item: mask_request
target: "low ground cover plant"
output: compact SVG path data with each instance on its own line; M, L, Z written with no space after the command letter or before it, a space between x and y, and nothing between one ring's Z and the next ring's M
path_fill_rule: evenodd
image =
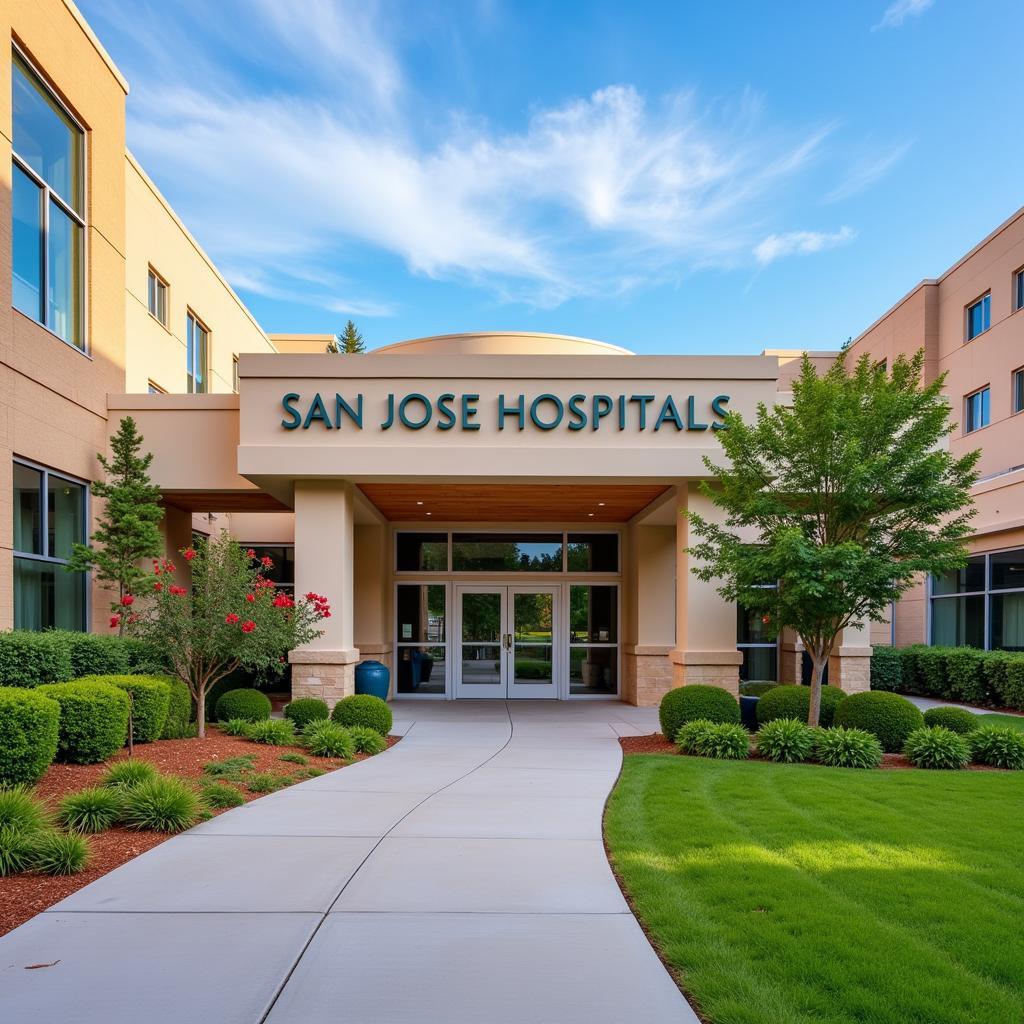
M885 752L893 753L901 751L912 731L925 727L922 712L902 696L882 691L868 691L849 695L842 700L837 708L833 719L834 724L868 731L878 738Z
M124 790L124 799L121 821L130 829L173 833L182 831L190 827L198 821L201 810L199 798L191 786L177 777L159 775Z
M1000 726L983 726L969 735L972 759L979 764L1011 770L1024 770L1024 732L1012 728Z
M296 729L301 730L312 721L327 719L331 715L326 702L317 698L299 698L286 705L284 709L284 717L294 723Z
M971 755L969 738L943 726L938 725L914 730L907 738L904 747L904 753L915 767L925 769L938 769L953 770L963 768L969 762Z
M759 730L756 737L757 751L761 756L773 761L785 763L797 763L807 761L813 754L815 731L797 719L779 718L765 723Z
M59 737L60 705L46 695L33 690L19 689L12 687L0 687L0 785L37 782L56 755Z
M757 705L757 718L759 726L777 719L793 719L804 722L808 722L811 692L810 688L800 685L783 685L772 688L762 696ZM825 729L833 724L836 709L845 696L840 689L824 685L821 690L819 717L819 724Z
M216 702L215 715L219 722L241 719L252 722L269 719L272 708L269 698L264 694L256 690L247 688L240 688L227 691Z
M107 760L126 743L129 717L129 696L121 689L102 682L67 682L51 684L38 688L38 692L55 700L60 706L59 737L57 755L58 759L74 763L87 764Z
M688 685L669 690L662 699L659 706L659 720L662 733L666 738L673 739L678 735L680 728L689 722L699 720L737 724L740 720L739 704L732 695L720 687L701 685Z
M225 779L231 781L239 781L247 774L254 770L257 759L256 755L246 754L209 762L203 766L203 770L206 775L215 779Z
M925 725L929 727L943 727L964 735L971 733L982 724L978 716L962 708L943 706L928 709L923 716Z
M363 726L373 729L384 737L390 733L393 723L392 713L386 702L377 697L367 694L349 696L339 700L331 712L331 721L342 726Z
M97 786L86 788L63 798L60 802L58 810L58 819L65 828L84 833L95 833L104 831L116 824L120 816L123 803L123 790L119 787Z
M303 742L311 754L317 756L347 759L355 755L355 744L349 731L345 728L331 721L316 721L307 726L303 734Z
M218 723L221 731L227 735L235 737L241 737L245 736L249 727L252 723L248 720L244 718L232 718L225 722Z
M267 772L257 772L249 776L245 781L246 788L253 794L263 794L273 792L288 784L290 780L287 776L282 776Z
M698 719L684 725L677 734L677 744L682 752L711 758L737 760L749 757L749 736L744 728L736 723L726 722L716 722Z
M279 760L292 763L303 766L308 765L308 758L296 752L287 752L279 755Z
M101 780L101 785L105 787L123 789L129 788L154 778L159 774L154 766L145 760L129 759L116 762L108 767Z
M882 744L875 735L863 729L846 727L839 725L829 729L820 729L815 732L813 758L825 766L863 769L877 768L882 762L883 754Z
M235 785L226 781L207 781L201 785L201 796L204 802L212 809L226 809L242 805L245 801L243 794Z

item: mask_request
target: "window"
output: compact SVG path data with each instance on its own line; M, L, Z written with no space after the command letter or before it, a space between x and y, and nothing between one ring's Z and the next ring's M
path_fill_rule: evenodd
M166 328L168 322L167 315L167 299L168 287L166 283L153 269L149 267L148 276L148 312Z
M13 249L12 298L13 306L80 350L85 350L83 307L84 295L84 133L17 51L12 62L13 139L12 242Z
M570 668L569 691L571 695L613 695L617 693L618 651L618 587L613 585L574 585L569 587L569 656Z
M964 433L970 433L989 425L990 419L990 388L986 387L970 395L965 398L965 416Z
M988 554L971 556L965 569L931 578L930 623L930 641L933 645L973 647L996 650L1024 651L1024 548Z
M232 356L232 388L235 393L238 393L239 389L239 359L237 355Z
M396 605L396 688L398 694L445 694L447 648L446 615L447 587L443 584L401 584L397 586Z
M150 380L148 382L148 394L165 394L166 390L154 381Z
M1013 282L1013 305L1014 311L1024 309L1024 268L1015 272Z
M207 377L209 332L190 310L187 315L186 350L187 387L188 393L206 393L208 389Z
M247 545L243 543L242 547L253 551L256 558L261 559L268 556L272 561L272 566L261 569L262 575L281 589L290 592L294 591L294 545Z
M1024 411L1024 368L1014 371L1012 378L1012 409L1013 413L1018 413Z
M13 536L14 560L14 627L20 629L62 628L82 631L86 629L86 574L65 571L74 543L83 543L86 538L87 488L84 484L37 466L15 460L13 467L14 483Z
M448 572L448 538L446 533L398 533L396 541L397 571Z
M970 341L990 328L990 315L991 295L987 294L966 308L966 340Z
M618 572L618 535L614 533L603 533L599 534L569 534L567 549L567 568L569 572Z
M561 572L563 568L563 538L561 534L529 534L455 533L452 539L452 567L455 572Z

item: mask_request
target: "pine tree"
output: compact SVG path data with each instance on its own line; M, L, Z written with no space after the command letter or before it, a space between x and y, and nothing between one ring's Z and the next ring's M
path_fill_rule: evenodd
M366 350L363 337L352 320L348 320L343 332L337 335L327 346L327 351L332 353L347 354L363 354Z
M163 548L159 525L163 517L159 488L152 484L148 473L153 457L152 453L140 454L143 440L132 417L124 417L111 441L112 460L108 460L102 453L97 456L107 479L93 482L91 493L105 501L105 508L89 545L75 544L66 570L74 572L93 571L98 582L117 588L118 600L111 607L115 613L121 611L123 599L140 591L152 575L138 565L140 559L158 557ZM118 615L119 632L123 632L123 618Z

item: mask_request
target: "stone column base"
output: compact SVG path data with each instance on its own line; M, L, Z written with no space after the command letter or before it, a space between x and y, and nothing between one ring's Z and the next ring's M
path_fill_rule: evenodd
M726 690L738 698L739 692L739 668L743 660L742 654L735 648L731 650L711 651L702 651L673 649L670 656L673 669L673 687L695 684L717 686Z
M292 698L310 697L323 699L331 710L341 698L355 694L355 667L359 659L359 650L353 649L336 651L304 650L291 651L289 658L292 668Z
M836 687L848 694L862 692L870 690L870 677L871 651L870 647L856 646L844 646L834 650L828 661L828 681L830 686Z
M779 653L778 682L786 685L800 684L802 680L802 669L804 648L799 641L789 642L784 641L780 645Z
M624 702L638 706L658 706L665 693L673 687L673 667L669 658L672 648L667 646L624 645L623 682L621 698Z

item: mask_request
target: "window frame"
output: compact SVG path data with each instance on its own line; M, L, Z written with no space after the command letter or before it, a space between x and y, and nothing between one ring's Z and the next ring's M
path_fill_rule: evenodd
M747 650L773 650L775 657L775 676L779 675L779 659L781 644L781 631L773 641L741 642L739 638L739 616L745 614L751 614L741 603L735 601L735 606L737 610L737 629L736 650L742 654ZM755 585L752 589L778 590L778 582ZM742 672L743 667L741 662L740 671ZM761 681L756 679L744 681Z
M232 387L233 393L238 394L239 392L239 357L237 354L233 354L232 359Z
M186 382L188 394L210 394L210 376L211 332L206 324L190 306L186 308ZM190 332L189 327L190 320L196 330L201 329L205 334L206 341L203 353L203 373L202 377L203 389L196 391L195 386L195 379L194 372L190 373L188 368L190 355L192 355L192 366L196 365L193 347L195 342L195 330Z
M987 384L965 395L963 400L964 404L963 408L964 422L962 432L964 436L975 433L991 425L991 386ZM972 418L969 412L972 400L988 392L988 416L985 422L979 425L971 426Z
M84 126L44 75L39 67L16 41L12 40L10 68L12 90L15 62L20 61L38 85L60 109L77 130L81 138L81 166L82 214L76 211L18 154L13 145L13 122L12 127L11 154L12 163L42 190L41 198L43 210L41 233L42 254L40 272L42 319L34 317L12 304L12 309L31 320L69 348L90 359L89 315L87 282L89 265L89 233L87 229L89 185L89 135ZM63 212L81 228L81 273L77 283L78 301L81 314L80 345L61 336L48 321L49 301L50 202L59 206Z
M65 472L54 470L47 466L24 457L13 455L10 463L12 472L14 466L20 465L40 473L40 535L43 549L48 548L49 530L49 504L45 497L48 492L49 479L53 477L83 487L83 537L87 543L89 536L89 528L91 521L91 482ZM22 551L14 548L14 530L12 521L11 547L12 561L12 615L14 611L14 562L18 559L25 559L51 565L66 566L70 560L49 555ZM89 628L92 621L92 572L82 572L84 591L82 614L82 632L92 632ZM13 509L13 493L12 489L12 513Z
M1024 411L1024 366L1021 366L1011 372L1011 415L1016 415ZM1019 390L1021 400L1018 405L1018 392ZM1021 383L1018 389L1018 379Z
M148 268L147 279L147 309L150 316L166 330L169 329L170 293L170 287L166 279L150 264ZM150 291L149 284L151 280L164 288L164 316L162 320L149 306Z
M965 343L969 343L988 331L991 327L991 290L989 289L965 306L964 321L964 337ZM971 334L971 312L980 305L982 306L982 319L983 325L977 333Z
M1024 267L1020 267L1012 274L1012 295L1013 313L1024 309Z

